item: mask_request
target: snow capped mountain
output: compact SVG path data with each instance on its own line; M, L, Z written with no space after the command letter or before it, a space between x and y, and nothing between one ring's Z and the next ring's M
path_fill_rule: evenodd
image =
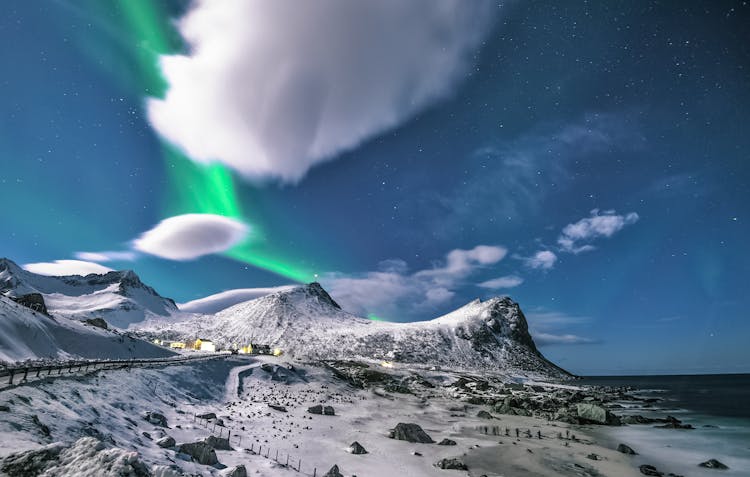
M3 296L0 296L0 361L12 362L33 359L107 358L114 359L165 357L174 353L141 340L112 331L103 329L80 321L63 318L56 319L39 312L34 311Z
M192 313L213 314L240 303L264 296L279 291L289 290L295 287L293 284L287 286L283 286L263 288L246 288L229 290L225 291L177 305L181 311Z
M546 360L537 349L529 333L526 320L519 306L509 298L495 298L484 301L476 300L453 312L430 321L407 323L378 322L355 316L342 310L339 306L317 282L275 293L227 308L212 317L200 317L177 323L153 327L148 330L186 339L199 336L210 338L225 347L250 343L266 344L280 348L286 353L302 359L349 359L356 357L432 366L437 365L454 368L481 369L523 374L538 373L547 376L568 376L566 372Z
M99 275L91 274L84 276L45 276L26 271L10 260L0 258L0 295L15 298L34 293L41 294L48 310L52 315L78 319L103 318L111 325L124 329L135 323L151 319L167 319L179 312L173 300L161 296L152 288L144 284L133 271L114 271Z

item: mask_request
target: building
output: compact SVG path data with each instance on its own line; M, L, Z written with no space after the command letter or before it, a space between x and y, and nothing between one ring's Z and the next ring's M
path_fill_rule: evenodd
M169 342L169 347L175 349L184 349L186 348L186 344L183 342L171 342L170 344Z
M194 342L194 348L192 349L203 351L212 352L216 352L216 346L211 340L199 338Z

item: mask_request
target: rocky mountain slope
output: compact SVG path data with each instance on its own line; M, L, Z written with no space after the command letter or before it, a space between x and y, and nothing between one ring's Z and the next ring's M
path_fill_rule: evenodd
M507 298L495 298L484 301L476 300L453 312L430 321L407 323L378 322L355 316L344 311L317 282L307 285L275 293L230 307L212 316L199 317L177 323L152 326L147 330L174 338L192 339L198 336L213 339L222 347L255 343L266 344L281 348L285 353L301 359L344 359L361 358L431 366L485 370L510 373L565 377L569 374L546 360L536 347L528 331L526 320L518 304Z
M64 318L57 318L35 311L4 296L0 296L0 362L12 362L28 360L47 359L101 358L116 359L162 357L173 355L170 351L116 331L103 329L81 321Z
M0 258L0 295L16 299L33 294L40 294L49 313L53 315L77 319L102 318L110 325L124 329L135 323L151 319L168 319L179 312L173 300L161 296L152 288L144 284L133 271L115 271L100 275L92 274L85 276L43 276L26 271L10 260Z

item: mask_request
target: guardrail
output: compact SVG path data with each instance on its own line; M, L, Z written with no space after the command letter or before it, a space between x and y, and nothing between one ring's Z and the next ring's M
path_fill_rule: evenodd
M26 384L31 380L61 377L76 373L84 373L101 370L127 369L137 367L144 367L175 364L191 361L213 359L230 356L224 353L197 356L144 359L114 360L80 360L49 364L20 365L0 370L0 389Z

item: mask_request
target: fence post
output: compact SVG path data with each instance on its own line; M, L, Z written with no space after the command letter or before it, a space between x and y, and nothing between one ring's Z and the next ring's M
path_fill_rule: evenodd
M317 469L315 468L314 467L314 472L313 477L316 477L316 473ZM299 473L299 468L298 471Z
M13 379L15 371L14 369L10 369L9 372L9 380L8 384L11 385L13 384Z
M297 471L299 472L301 468L301 458L300 460L299 458Z
M278 452L279 452L277 448L275 459L275 460L278 464Z
M25 368L24 371L24 375L22 379L22 383L23 382L27 380L28 372L28 368Z
M288 453L285 466L288 467L289 461L289 455Z

